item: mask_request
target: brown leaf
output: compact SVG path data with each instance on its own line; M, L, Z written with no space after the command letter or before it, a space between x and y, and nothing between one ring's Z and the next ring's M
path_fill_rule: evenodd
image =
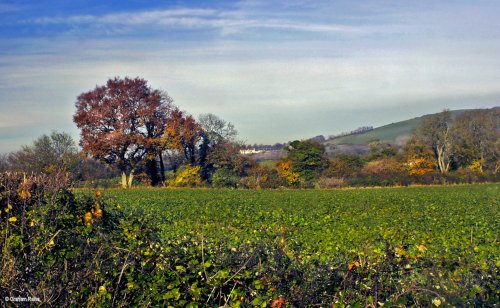
M285 306L286 306L287 303L284 297L283 296L279 296L279 297L271 301L271 308L281 308Z

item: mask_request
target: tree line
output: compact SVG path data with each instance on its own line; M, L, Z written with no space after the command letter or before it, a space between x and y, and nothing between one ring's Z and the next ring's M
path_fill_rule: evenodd
M237 140L237 132L233 124L222 119L213 114L203 114L197 119L174 104L173 100L166 92L151 88L143 78L117 78L77 96L73 120L81 132L80 151L69 134L56 132L41 136L31 145L22 147L19 151L0 156L0 170L24 171L38 173L50 173L65 169L75 180L80 182L103 178L121 177L121 187L131 187L134 182L155 186L163 185L179 187L190 186L242 187L249 188L314 187L322 188L357 185L404 185L414 183L426 184L448 182L498 181L500 167L498 160L500 153L500 108L466 111L455 117L447 110L424 118L412 137L403 147L376 141L371 143L369 153L365 155L336 155L328 158L324 145L316 140L298 140L280 145L286 155L276 162L259 163L250 155L243 155L239 151L247 146Z

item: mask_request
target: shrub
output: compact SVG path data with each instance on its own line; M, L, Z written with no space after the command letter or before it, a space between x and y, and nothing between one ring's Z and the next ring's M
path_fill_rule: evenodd
M280 187L286 184L284 180L280 175L276 169L272 169L266 166L256 166L250 170L249 175L240 179L240 185L245 188L254 189L272 189Z
M292 161L289 159L284 159L286 160L279 161L277 165L277 170L281 177L285 180L288 185L293 186L297 186L300 182L300 174L296 172L293 171Z
M200 166L182 165L175 173L173 178L167 180L167 185L174 187L196 187L201 185Z
M345 182L344 178L323 177L322 177L316 182L316 187L319 188L337 188L345 186Z
M103 265L101 261L111 254L111 246L102 245L106 242L104 227L112 230L115 223L99 197L77 199L68 189L69 185L66 174L59 173L48 176L25 176L15 173L0 175L0 207L1 211L0 230L0 263L2 267L2 275L0 275L0 297L38 297L42 303L56 302L70 304L79 304L98 294L98 289L105 282L100 275Z
M216 170L212 177L212 182L213 186L218 187L231 187L235 188L239 182L239 178L237 174L233 171L226 168L221 168Z

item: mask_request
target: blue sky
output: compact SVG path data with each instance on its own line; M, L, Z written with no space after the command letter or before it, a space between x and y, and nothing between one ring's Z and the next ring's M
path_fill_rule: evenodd
M211 112L235 124L241 139L250 143L274 143L349 130L366 125L378 126L444 109L485 108L500 105L500 1L393 1L383 0L361 1L146 1L0 1L0 153L14 150L51 130L66 131L78 139L78 131L72 122L76 96L115 76L139 76L148 80L152 87L166 90L180 107L194 115Z

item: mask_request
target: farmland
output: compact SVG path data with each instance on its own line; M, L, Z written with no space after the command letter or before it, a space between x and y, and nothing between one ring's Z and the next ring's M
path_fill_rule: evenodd
M456 304L486 303L498 300L498 270L500 266L500 218L498 185L471 186L340 190L172 190L152 189L110 190L105 193L108 202L124 209L126 216L143 218L158 234L158 242L169 251L176 246L183 246L184 252L173 265L191 285L199 278L199 286L206 277L223 276L234 289L229 292L235 302L245 301L244 296L237 300L235 294L244 293L246 279L253 279L249 288L257 291L267 289L260 301L255 295L253 304L266 304L268 298L284 293L286 300L296 298L295 304L303 300L307 293L306 286L312 290L315 283L328 283L329 271L343 277L338 286L315 287L326 294L315 294L318 301L345 302L361 300L365 302L384 301L425 304L446 302ZM269 264L262 264L266 258L262 255L258 266L240 256L253 255L260 249L265 249ZM180 293L171 294L173 298L183 298L182 281L170 288ZM294 268L303 275L280 272L277 265ZM342 292L342 285L348 277L351 285ZM290 281L281 281L277 274L287 276ZM205 263L200 267L200 253ZM302 274L308 270L312 271L309 276ZM264 287L255 283L266 281ZM189 278L190 269L196 273ZM206 272L198 276L198 271Z
M500 235L499 184L427 187L320 190L169 189L147 188L95 190L67 189L64 179L20 174L5 174L0 177L0 296L10 301L30 297L42 304L58 306L88 306L111 307L146 306L187 307L253 306L277 308L292 307L337 306L492 306L500 301Z

